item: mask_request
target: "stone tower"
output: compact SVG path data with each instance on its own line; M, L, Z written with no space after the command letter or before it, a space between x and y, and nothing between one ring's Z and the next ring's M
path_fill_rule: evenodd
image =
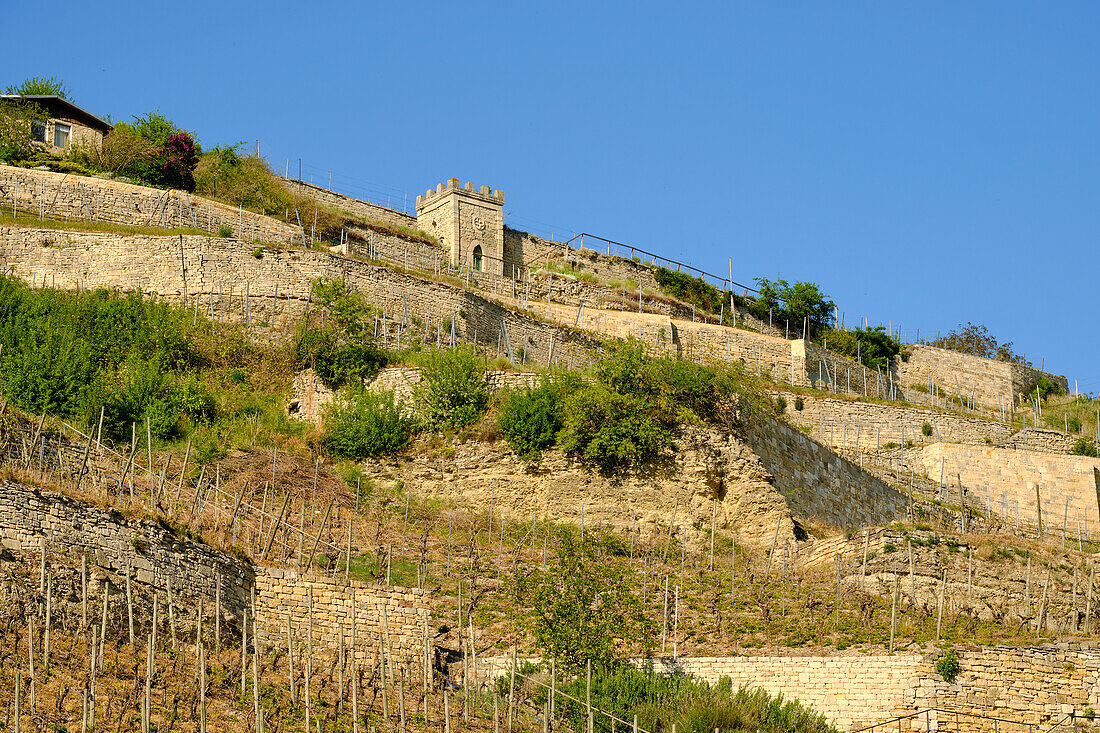
M450 178L446 184L441 184L416 199L417 227L437 237L444 250L449 251L451 266L470 266L475 270L504 275L503 191L491 191L487 185L476 189L470 181L460 187L458 178Z

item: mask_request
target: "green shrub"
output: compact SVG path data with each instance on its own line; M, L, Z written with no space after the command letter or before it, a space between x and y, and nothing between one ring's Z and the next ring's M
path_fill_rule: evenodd
M820 340L827 345L830 350L853 359L859 359L861 363L871 368L887 369L895 355L899 354L901 350L900 342L888 335L883 327L852 330L825 329L820 335Z
M658 267L653 270L654 277L659 287L665 292L673 297L711 313L719 313L722 309L723 305L727 298L726 292L721 291L703 280L684 273L670 270L663 267Z
M152 111L143 116L134 116L133 123L120 122L115 125L115 129L132 133L148 142L150 146L144 155L128 164L121 172L138 178L151 185L190 191L195 190L194 172L202 151L191 133L180 128L157 111Z
M776 409L779 414L783 414L785 411L787 406L787 402L785 397L781 395L776 397Z
M933 429L932 425L928 422L924 422L921 429L922 435L927 436L933 436Z
M218 229L218 237L225 238L233 238L233 231L232 227L228 224L221 224Z
M607 473L664 460L675 448L674 433L684 425L717 422L729 429L748 412L765 410L763 400L753 395L729 372L677 358L652 358L638 341L621 341L614 344L611 355L600 360L596 367L596 384L573 390L565 400L563 423L558 442L565 452L595 464Z
M387 362L385 356L375 345L370 325L373 309L358 292L348 289L343 279L327 280L323 279L314 283L312 294L317 306L311 311L310 320L300 326L296 335L295 350L297 366L301 368L313 368L321 379L334 388L348 383L357 385Z
M595 464L606 473L651 463L665 456L675 445L668 429L652 419L653 405L648 399L634 395L617 393L604 386L597 386L574 393L566 401L564 427L561 438L562 448L568 453Z
M505 439L516 454L526 461L538 461L541 457L541 451L554 445L558 432L563 427L563 386L545 380L539 387L522 391L508 390L503 393L497 415L497 422Z
M802 398L803 397L799 396L795 398L794 405L796 411L802 411L804 408L804 403Z
M1045 376L1041 376L1036 383L1036 387L1042 399L1046 399L1050 395L1056 395L1063 394L1064 391L1061 385L1049 379Z
M957 656L954 649L948 649L936 662L936 670L946 682L953 682L961 670Z
M488 405L488 391L480 361L472 347L465 346L450 350L428 352L421 366L422 382L417 385L414 395L414 402L422 425L429 429L459 428L476 422L481 419Z
M729 678L725 677L713 684L697 680L679 671L670 675L656 674L652 668L638 669L628 665L618 665L606 668L593 666L591 692L593 707L610 712L620 720L631 721L637 714L639 728L652 731L670 731L673 726L681 733L711 733L715 730L728 731L752 731L756 733L836 733L822 715L794 700L787 700L781 695L772 696L762 689L744 687L734 690ZM558 704L574 730L585 730L587 723L586 700L587 686L586 675L581 674L561 686L562 691L579 702L564 699ZM611 722L605 715L596 715L593 720L595 733L611 733ZM620 723L618 729L629 728Z
M413 422L402 415L402 409L391 390L378 393L366 392L354 393L347 398L334 403L326 416L323 443L326 449L333 455L351 460L357 460L395 453L409 443L413 430Z
M328 385L335 388L346 385L361 385L364 379L373 374L386 363L386 356L370 342L343 338L336 328L313 325L303 325L297 332L295 345L296 361L300 368L313 368L318 376Z
M89 423L98 417L101 405L105 411L104 430L108 437L129 439L131 423L143 423L148 416L158 437L170 435L177 429L180 412L175 392L182 377L201 363L186 335L191 317L160 302L145 301L137 292L118 297L102 291L79 293L47 289L31 290L18 281L0 275L0 383L9 401L35 414L50 413ZM190 399L197 386L187 385Z
M1095 442L1084 438L1079 438L1071 450L1071 453L1075 455L1093 457L1100 457L1100 453Z
M264 247L258 247L252 252L252 256L256 259L262 259L264 255Z

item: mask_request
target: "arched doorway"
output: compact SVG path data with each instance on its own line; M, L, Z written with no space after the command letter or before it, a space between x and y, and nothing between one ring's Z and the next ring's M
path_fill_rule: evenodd
M479 244L474 247L472 256L473 260L473 269L479 272L483 270L483 255L481 245Z

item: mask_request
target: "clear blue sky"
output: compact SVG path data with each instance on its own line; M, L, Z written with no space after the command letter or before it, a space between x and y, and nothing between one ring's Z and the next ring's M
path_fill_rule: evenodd
M933 334L972 320L1087 390L1100 392L1100 340L1097 319L1100 217L1100 5L1092 2L752 3L301 3L52 3L48 6L0 0L0 66L3 86L35 74L63 76L77 104L117 120L158 108L206 145L249 141L279 169L301 157L305 175L358 195L410 197L452 176L505 190L509 225L547 235L588 231L666 254L721 274L734 259L734 277L744 282L761 275L818 282L853 323L860 315Z

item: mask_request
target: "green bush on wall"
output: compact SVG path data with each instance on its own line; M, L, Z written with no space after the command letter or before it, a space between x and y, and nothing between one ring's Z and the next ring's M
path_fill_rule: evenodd
M413 433L414 421L402 415L402 408L391 390L377 393L360 391L334 403L326 416L323 440L325 447L331 454L351 460L359 460L393 453L404 447L409 441Z
M452 350L428 352L421 366L421 375L424 380L415 387L414 401L422 426L432 430L463 427L475 423L483 416L489 401L488 389L483 377L483 370L480 360L472 347L464 346Z

